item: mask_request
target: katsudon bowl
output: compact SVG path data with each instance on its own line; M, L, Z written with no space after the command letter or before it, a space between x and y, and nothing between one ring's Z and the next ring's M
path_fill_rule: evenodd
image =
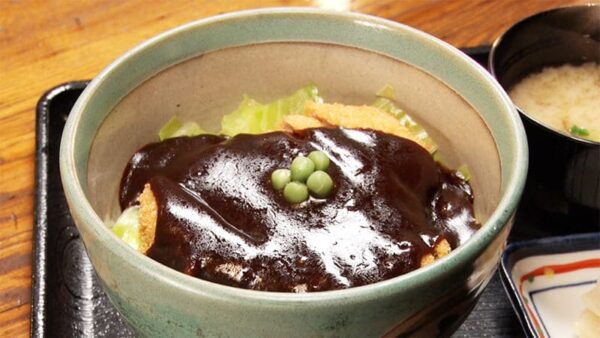
M463 321L494 272L511 226L511 219L520 198L527 167L527 146L523 128L515 109L502 89L481 67L452 46L412 28L376 17L311 9L268 9L227 14L194 22L163 33L129 51L102 71L87 87L70 114L62 139L60 158L61 176L69 206L97 275L114 305L138 334L146 336L247 336L335 336L354 337L420 335L449 335ZM236 288L190 277L160 264L130 248L112 233L107 224L119 214L117 190L126 162L139 147L156 140L159 128L174 115L197 122L209 131L218 131L221 116L235 109L244 94L265 101L280 97L309 83L317 84L328 103L369 104L377 91L387 84L395 90L395 101L424 126L437 143L445 163L451 167L467 164L475 197L475 213L482 226L469 240L445 257L428 266L388 280L349 289L299 294L257 291Z

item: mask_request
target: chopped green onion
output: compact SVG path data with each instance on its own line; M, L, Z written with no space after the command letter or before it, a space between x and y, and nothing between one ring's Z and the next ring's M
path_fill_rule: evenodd
M301 203L307 200L309 195L307 186L305 184L297 182L289 182L285 187L283 193L285 199L292 204L296 204Z
M290 182L291 182L291 171L287 169L278 169L274 170L271 176L272 185L275 190L280 190L284 189L285 185Z
M310 159L306 157L302 156L298 156L293 160L290 168L291 170L291 177L292 181L300 182L302 183L306 182L307 178L315 171L315 166L314 162Z
M324 171L328 169L330 161L328 157L324 152L320 151L312 151L308 156L309 159L312 160L315 165L315 170L319 170Z
M310 175L307 181L307 186L311 193L315 196L319 198L324 198L330 195L333 189L333 182L330 176L326 172L318 170Z
M590 134L589 130L578 126L577 125L573 125L570 130L570 133L575 136L589 136Z

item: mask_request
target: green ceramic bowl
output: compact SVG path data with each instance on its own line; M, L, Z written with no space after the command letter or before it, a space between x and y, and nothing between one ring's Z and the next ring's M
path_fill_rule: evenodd
M527 144L519 117L503 90L481 67L453 47L424 33L397 23L365 15L308 9L271 9L234 13L205 19L176 28L151 39L128 52L110 65L92 81L73 108L63 134L60 158L61 177L70 208L94 267L111 300L133 328L142 335L166 337L211 336L329 336L358 337L413 334L446 335L453 331L469 311L495 269L510 228L511 219L521 194L527 167ZM350 103L369 103L380 88L389 83L395 88L398 104L411 112L432 134L450 166L467 163L472 174L477 216L484 225L475 236L448 256L429 266L390 280L350 289L306 294L294 294L253 291L229 287L186 276L137 253L114 236L104 221L118 215L117 191L121 173L128 159L138 147L156 139L157 130L173 115L196 121L209 130L217 130L221 115L233 110L244 93L263 100L275 98L312 81L320 87L327 101Z

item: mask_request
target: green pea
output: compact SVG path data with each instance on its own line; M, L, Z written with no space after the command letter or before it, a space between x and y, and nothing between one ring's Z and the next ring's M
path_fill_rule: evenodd
M291 180L294 181L303 183L306 182L307 178L313 173L315 169L315 165L313 161L306 157L302 156L298 156L292 161L291 166Z
M271 181L274 189L276 190L280 190L284 189L285 185L291 181L291 171L287 169L277 169L272 172L271 177Z
M329 166L330 160L326 154L324 152L320 151L312 151L308 156L308 158L312 160L314 162L315 166L315 170L319 170L326 171Z
M305 184L297 182L291 182L286 184L283 193L284 196L287 201L293 204L301 203L307 200L309 196L307 187Z
M311 193L315 196L319 198L324 198L330 195L333 189L333 182L330 176L326 172L322 171L316 171L310 175L307 181L307 186Z

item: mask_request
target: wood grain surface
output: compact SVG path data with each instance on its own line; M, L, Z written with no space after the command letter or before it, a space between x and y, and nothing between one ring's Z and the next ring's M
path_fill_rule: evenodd
M35 162L35 106L38 99L47 89L64 82L91 78L116 57L151 36L189 21L221 13L250 8L277 6L315 6L344 11L349 10L376 15L410 25L436 36L458 47L488 45L514 22L542 10L561 6L591 2L578 0L501 0L491 1L457 0L432 1L416 0L368 0L262 1L254 0L232 1L162 1L144 0L122 1L58 1L46 0L32 1L0 0L0 336L27 336L29 332L32 239L33 235L34 170Z

